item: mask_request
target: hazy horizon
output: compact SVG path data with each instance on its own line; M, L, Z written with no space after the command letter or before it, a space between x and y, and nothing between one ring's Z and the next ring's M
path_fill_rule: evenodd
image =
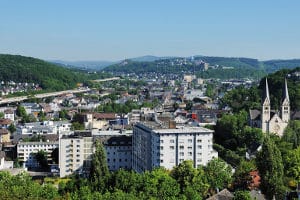
M79 61L116 61L148 55L152 55L160 57L171 56L186 57L197 55L228 57L244 57L262 60L279 59L295 59L300 58L300 42L299 37L300 33L298 9L300 6L300 2L296 0L286 1L260 1L256 0L244 2L236 0L214 2L210 1L160 1L156 0L147 2L143 2L135 0L129 1L114 1L104 2L93 0L87 2L77 1L46 1L31 0L27 1L0 1L0 53L7 54L16 54L48 60Z

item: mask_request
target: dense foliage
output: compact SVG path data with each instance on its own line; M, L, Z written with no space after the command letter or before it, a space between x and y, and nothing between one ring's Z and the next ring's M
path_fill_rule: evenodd
M45 61L33 58L16 55L12 55L0 54L0 81L13 81L19 83L33 83L38 84L45 90L52 91L63 90L72 88L76 87L76 84L79 83L87 82L87 80L99 78L106 74L90 74L84 73L80 71L71 70Z
M284 69L272 74L267 75L269 90L270 91L271 105L272 109L280 109L282 98L282 93L284 85L285 78L287 78L289 95L290 99L291 110L300 110L300 80L290 77L288 75L300 70L300 68L296 68L291 70ZM228 105L232 108L234 112L238 112L242 109L247 110L255 108L260 109L261 102L261 98L265 85L265 77L260 82L259 86L257 87L246 88L242 87L238 87L232 90L225 94L221 101L222 106Z

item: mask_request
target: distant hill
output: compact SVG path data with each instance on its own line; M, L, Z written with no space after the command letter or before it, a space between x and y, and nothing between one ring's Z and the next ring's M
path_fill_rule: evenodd
M67 69L62 67L45 61L30 57L26 57L18 55L12 55L0 54L0 81L10 81L19 82L36 83L40 85L44 89L53 91L74 88L78 82L82 82L88 79L87 75Z
M68 61L56 60L52 60L48 62L50 62L54 64L60 65L64 67L71 68L75 68L91 70L100 70L107 66L111 65L118 62L108 61Z
M298 67L300 67L300 59L290 59L288 60L275 60L263 61L262 63L267 72L273 72L282 69L286 68L287 69L292 69Z
M258 79L264 76L265 74L274 72L278 70L286 68L291 69L300 66L300 59L286 60L281 60L259 61L258 59L234 57L224 57L202 56L195 56L186 58L182 57L164 57L146 56L138 59L129 59L116 64L111 65L104 68L103 67L103 71L117 73L141 73L150 72L173 73L181 73L186 72L195 73L199 75L204 78L219 78L223 79L234 78L243 78L250 77ZM206 63L210 66L207 70L203 70L203 66L201 66L201 63Z
M129 60L139 62L151 62L164 59L175 58L175 57L168 56L164 57L160 57L149 55L145 55L147 56L143 56L134 58L127 59Z

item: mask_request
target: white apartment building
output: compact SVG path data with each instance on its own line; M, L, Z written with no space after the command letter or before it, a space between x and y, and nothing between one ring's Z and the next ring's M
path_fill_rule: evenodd
M58 141L53 141L55 142L19 142L17 145L17 155L19 159L20 162L23 162L23 167L30 168L34 168L39 166L37 160L36 162L35 156L34 154L42 150L48 153L48 160L51 160L51 154L53 151L55 149L59 147L59 145Z
M4 119L9 119L13 121L15 120L14 114L14 110L12 109L7 109L5 110L4 111Z
M68 121L43 121L45 122L40 122L26 123L23 125L21 125L17 126L16 131L17 134L24 135L38 135L53 134L57 134L61 135L61 134L66 132L70 132L72 124Z
M195 168L206 164L213 158L218 157L217 152L213 150L213 131L202 127L187 127L189 126L176 127L175 122L170 122L168 126L161 122L148 121L144 122L138 123L133 127L133 144L132 167L135 171L140 172L147 170L151 170L156 167L163 167L167 169L171 169L185 160L192 160Z
M93 130L93 136L98 139L103 143L106 153L108 167L110 171L115 171L121 169L121 168L126 169L131 169L132 167L132 132L126 131L122 132L118 131L101 131Z
M60 147L59 152L59 161L60 177L64 177L73 173L84 174L88 173L91 165L92 155L94 151L93 148L93 140L91 132L76 132L70 135L64 135L60 138L59 143Z

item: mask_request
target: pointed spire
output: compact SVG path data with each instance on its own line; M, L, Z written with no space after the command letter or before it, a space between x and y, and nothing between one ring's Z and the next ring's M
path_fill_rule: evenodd
M285 82L284 86L283 91L282 101L286 101L285 100L289 101L289 97L287 84L287 80L285 77Z
M264 103L266 99L270 100L269 93L268 82L266 77L265 82L265 87L263 97L263 101Z

